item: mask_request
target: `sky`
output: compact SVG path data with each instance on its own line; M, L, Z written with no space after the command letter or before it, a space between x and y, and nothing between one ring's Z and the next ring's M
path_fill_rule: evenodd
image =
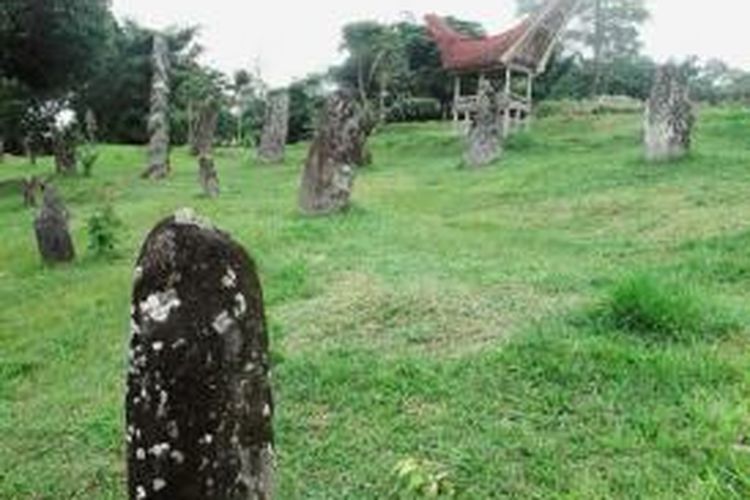
M130 17L152 28L161 29L171 25L201 25L201 43L206 49L204 61L226 72L242 68L259 71L265 80L275 86L282 86L311 72L322 71L342 58L339 48L341 27L348 22L366 19L389 21L404 19L420 20L425 13L432 12L479 21L491 32L498 32L509 26L515 18L515 0L327 0L316 1L291 0L114 0L114 10L119 17ZM643 33L646 53L660 61L696 55L704 59L719 57L734 66L750 70L750 31L747 27L750 5L742 0L713 0L707 3L694 0L646 0L652 16Z

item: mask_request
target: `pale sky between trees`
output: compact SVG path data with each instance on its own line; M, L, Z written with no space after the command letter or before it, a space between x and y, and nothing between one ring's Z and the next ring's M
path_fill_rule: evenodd
M326 0L315 2L300 0L273 0L266 2L255 0L114 0L115 12L121 17L130 17L153 28L162 28L172 24L199 24L202 28L201 42L206 48L206 61L225 71L259 66L264 79L274 85L284 85L296 77L302 77L311 72L323 70L340 60L339 46L341 27L348 22L365 19L389 21L412 17L419 21L425 13L434 12L481 22L490 32L501 31L515 20L516 0ZM646 53L662 62L672 57L680 59L693 54L705 59L717 57L735 66L750 70L750 31L747 22L750 17L750 2L743 0L647 0L652 16L644 31Z

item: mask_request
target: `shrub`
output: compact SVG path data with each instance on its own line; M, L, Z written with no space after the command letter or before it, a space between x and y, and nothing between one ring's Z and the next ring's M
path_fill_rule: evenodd
M708 301L705 296L690 286L669 284L646 275L633 275L619 282L610 292L603 304L595 310L593 317L599 325L604 326L653 340L680 341L699 340L721 336L736 326L734 320L714 304Z
M455 489L448 479L448 474L440 464L413 458L408 458L399 462L394 469L396 488L395 498L453 498L455 494Z
M117 231L121 225L111 206L108 206L103 209L96 212L88 221L89 251L97 257L111 257L115 255L117 244Z
M396 101L387 111L387 122L419 122L437 120L442 119L442 108L439 100L432 98L406 98Z

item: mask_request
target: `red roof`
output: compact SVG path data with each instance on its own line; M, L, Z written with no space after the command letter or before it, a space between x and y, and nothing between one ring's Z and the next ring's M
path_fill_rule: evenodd
M439 47L444 70L460 72L470 72L496 69L502 66L501 58L523 37L530 25L529 19L526 19L508 31L495 36L479 38L472 38L455 31L441 18L432 14L425 17L429 32Z

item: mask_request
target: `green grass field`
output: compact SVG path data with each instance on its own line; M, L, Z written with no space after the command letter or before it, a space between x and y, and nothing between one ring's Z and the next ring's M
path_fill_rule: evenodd
M293 147L283 168L259 167L246 151L221 150L217 159L224 193L217 201L201 198L195 161L183 151L174 152L174 175L164 183L142 182L143 149L107 146L92 178L60 179L59 186L73 214L72 224L79 257L70 267L46 268L39 261L32 228L33 212L23 208L20 192L0 190L0 499L124 499L123 397L132 265L143 238L160 218L189 205L234 235L255 257L262 273L273 349L279 498L351 499L412 498L408 480L420 487L438 483L458 498L750 498L750 114L741 109L703 109L691 157L671 165L646 165L641 158L639 116L554 117L537 122L531 132L514 137L500 163L480 172L457 169L462 147L448 125L390 126L373 138L374 165L360 172L352 210L343 215L314 219L298 216L295 197L305 146ZM97 259L87 252L87 218L110 202L122 222L118 259ZM0 165L0 180L53 171L49 158L32 170L19 158ZM411 459L417 469L404 480L397 477L393 468Z

